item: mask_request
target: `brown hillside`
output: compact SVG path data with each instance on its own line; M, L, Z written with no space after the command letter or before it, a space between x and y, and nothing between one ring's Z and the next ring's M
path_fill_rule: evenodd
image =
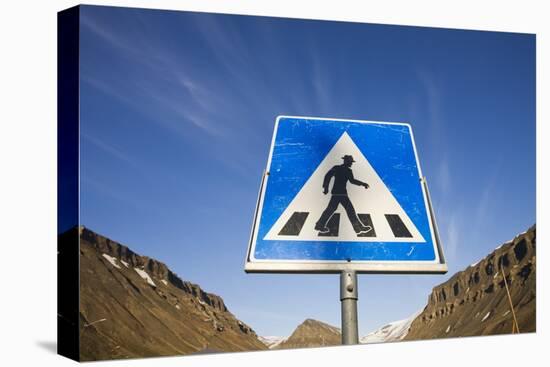
M154 259L136 254L127 247L84 228L80 230L80 314L81 360L95 360L189 354L202 351L245 351L267 349L251 328L239 320L228 310L221 297L206 292L197 285L182 280L164 264Z
M520 332L534 332L536 328L536 230L534 226L527 231L501 246L479 262L456 274L446 282L434 288L430 296L426 308L413 322L405 340L484 335L512 333L513 316L507 294L505 277L508 285Z

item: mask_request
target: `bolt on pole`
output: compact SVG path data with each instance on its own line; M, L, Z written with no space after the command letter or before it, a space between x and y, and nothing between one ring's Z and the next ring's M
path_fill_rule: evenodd
M340 289L341 311L342 333L342 344L347 345L358 344L358 329L357 306L358 295L357 284L357 275L355 271L348 271L346 270L341 272L340 277Z

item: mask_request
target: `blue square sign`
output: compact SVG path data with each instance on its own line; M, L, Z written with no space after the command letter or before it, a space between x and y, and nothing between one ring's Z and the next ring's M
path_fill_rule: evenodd
M392 272L411 273L444 273L447 269L441 248L426 182L421 172L410 124L306 117L281 116L277 120L267 166L262 182L245 267L246 272L339 272L343 270L376 273Z

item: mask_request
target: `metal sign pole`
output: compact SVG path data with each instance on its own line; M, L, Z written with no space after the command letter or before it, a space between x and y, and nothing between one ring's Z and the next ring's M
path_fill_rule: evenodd
M347 345L358 344L358 329L357 306L358 295L357 284L357 275L355 271L343 270L340 275L340 289L341 311L342 333L342 344Z

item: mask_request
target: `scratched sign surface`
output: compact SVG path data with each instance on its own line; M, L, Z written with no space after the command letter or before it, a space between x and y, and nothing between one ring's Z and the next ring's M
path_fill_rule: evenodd
M426 192L422 184L421 174L411 128L408 124L298 117L278 117L266 171L260 193L247 261L292 262L409 262L436 263L440 261Z

